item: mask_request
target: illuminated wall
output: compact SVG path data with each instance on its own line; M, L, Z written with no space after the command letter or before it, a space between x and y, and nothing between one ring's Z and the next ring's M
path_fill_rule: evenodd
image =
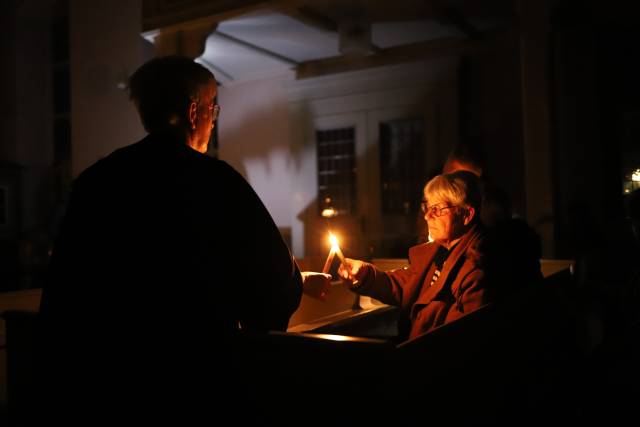
M219 158L229 163L247 179L264 203L279 227L286 229L291 228L291 188L292 170L297 166L292 156L290 128L290 114L285 90L282 86L284 81L290 80L293 75L285 75L220 87L218 94L221 111L218 130L219 134Z

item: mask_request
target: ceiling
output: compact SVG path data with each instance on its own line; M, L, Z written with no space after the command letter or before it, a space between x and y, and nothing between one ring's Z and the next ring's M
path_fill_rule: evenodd
M221 84L228 85L275 75L294 70L299 78L382 64L389 61L407 61L420 59L420 55L434 47L481 40L488 34L508 29L512 18L513 1L507 0L397 0L392 1L360 0L311 0L291 2L265 2L217 22L215 30L207 37L205 51L197 60L211 69Z

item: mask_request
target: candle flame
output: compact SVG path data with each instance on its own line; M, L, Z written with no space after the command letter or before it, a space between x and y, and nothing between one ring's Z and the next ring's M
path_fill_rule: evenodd
M346 260L339 246L339 243L337 238L333 233L329 232L329 239L331 243L331 252L334 252L336 256L337 255L340 260L341 263L346 265Z
M336 248L339 247L338 239L337 238L334 234L330 232L329 235L329 240L332 246L332 248Z

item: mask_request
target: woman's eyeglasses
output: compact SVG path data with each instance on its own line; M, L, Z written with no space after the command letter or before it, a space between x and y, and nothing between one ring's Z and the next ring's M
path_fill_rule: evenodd
M449 206L441 207L436 205L430 206L428 206L426 201L423 200L421 203L421 208L423 212L424 213L428 215L438 217L442 216L446 213L445 211L452 208L459 207L457 206Z

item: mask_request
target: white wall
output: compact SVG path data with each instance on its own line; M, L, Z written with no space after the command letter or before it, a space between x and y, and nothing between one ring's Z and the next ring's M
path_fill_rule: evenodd
M282 83L293 79L293 74L285 74L281 76L220 87L218 93L218 101L221 106L221 113L219 121L219 158L229 163L247 179L264 203L279 227L291 228L291 187L293 160L291 149L290 113L287 95Z
M107 2L99 2L80 0L70 0L70 36L72 156L72 167L74 176L117 148L130 144L143 137L145 133L133 106L128 99L127 93L118 87L118 83L122 81L146 60L144 46L146 42L141 37L141 0L114 0Z

